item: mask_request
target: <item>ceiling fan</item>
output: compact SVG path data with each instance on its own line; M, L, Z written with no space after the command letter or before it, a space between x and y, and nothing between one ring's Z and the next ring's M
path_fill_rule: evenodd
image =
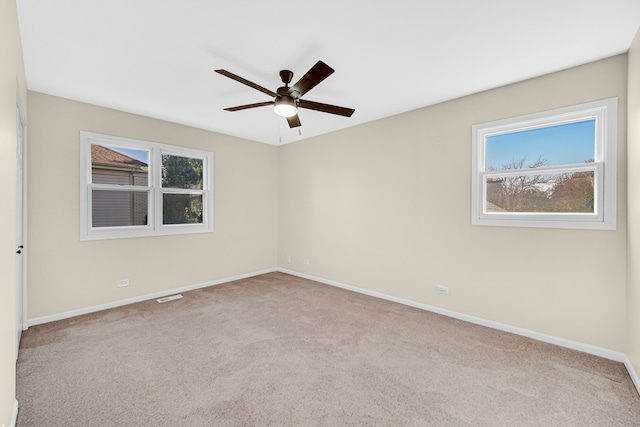
M275 113L286 118L290 128L300 127L301 123L297 113L299 108L303 108L349 117L354 113L354 109L299 99L335 71L322 61L318 61L310 70L291 87L288 86L293 77L293 72L289 70L282 70L279 74L284 86L279 88L274 92L223 69L214 70L216 72L260 91L274 98L274 100L227 108L226 111L238 111L258 107L273 105Z

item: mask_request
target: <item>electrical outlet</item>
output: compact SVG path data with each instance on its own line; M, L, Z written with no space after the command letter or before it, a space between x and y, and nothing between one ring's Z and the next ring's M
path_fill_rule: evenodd
M311 263L309 259L304 259L303 263L305 264L303 265L310 265Z
M130 282L129 283L129 279L119 279L121 280L117 280L117 287L124 287L129 286Z
M449 293L449 288L446 286L441 285L437 285L436 288L436 292L441 294L445 294L448 295Z
M287 262L290 263L292 262L292 258L291 255L288 255L287 258Z

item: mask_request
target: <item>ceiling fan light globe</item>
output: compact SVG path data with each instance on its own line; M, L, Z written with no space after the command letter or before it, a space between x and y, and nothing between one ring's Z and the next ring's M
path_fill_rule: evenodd
M284 117L289 117L293 116L297 114L297 107L294 100L292 98L283 96L275 100L274 110L277 115Z
M297 108L293 106L285 105L274 106L274 110L277 115L284 117L289 117L293 116L297 114Z

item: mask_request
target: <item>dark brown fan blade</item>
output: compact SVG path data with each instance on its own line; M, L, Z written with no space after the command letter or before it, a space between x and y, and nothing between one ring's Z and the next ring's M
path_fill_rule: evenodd
M300 80L291 87L287 93L295 98L299 98L309 91L322 81L332 74L335 70L330 67L321 61L318 61Z
M299 117L296 113L296 115L289 117L286 118L290 128L300 127L301 125L301 123L299 119Z
M226 108L223 110L228 111L238 111L252 108L270 105L274 105L274 101L269 101L267 102L263 102L233 107Z
M311 101L303 100L299 100L299 107L338 115L349 117L355 112L355 109L348 108L332 105L315 102Z
M219 69L214 71L216 72L246 85L262 92L275 98L277 94L270 90L254 83L247 80L226 70Z

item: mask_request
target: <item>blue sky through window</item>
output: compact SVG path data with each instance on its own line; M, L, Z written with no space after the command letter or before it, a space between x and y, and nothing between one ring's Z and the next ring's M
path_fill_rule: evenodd
M595 158L595 119L557 125L490 136L486 137L485 161L487 170L493 169L498 170L504 169L503 165L508 164L526 157L524 167L528 167L541 156L549 162L545 166L552 166L568 164L579 164Z

